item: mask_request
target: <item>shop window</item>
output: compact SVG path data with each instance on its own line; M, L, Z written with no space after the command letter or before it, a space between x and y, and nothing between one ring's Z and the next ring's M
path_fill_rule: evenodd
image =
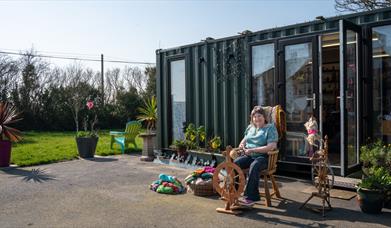
M183 139L184 137L183 128L183 124L186 120L186 98L185 94L186 90L185 85L185 60L178 60L174 61L171 61L170 65L171 87L171 99L172 121L172 140L179 139Z
M372 118L373 126L372 130L375 138L379 138L384 140L388 143L391 143L391 56L391 25L386 26L376 27L372 29L372 58L373 64L372 68L373 86L373 98L372 102L373 106L373 114Z
M274 48L274 44L266 44L264 45L258 45L252 47L252 65L253 101L253 105L269 106L274 104L274 98L275 94L274 87L274 71L275 67Z

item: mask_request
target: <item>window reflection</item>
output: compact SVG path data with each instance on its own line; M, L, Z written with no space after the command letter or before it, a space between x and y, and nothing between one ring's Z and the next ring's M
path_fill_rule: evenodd
M274 91L274 68L275 64L274 55L274 44L265 44L265 45L252 46L252 56L253 96L254 105L258 105L265 106L273 105Z
M313 87L312 54L312 43L303 43L301 44L289 45L285 47L285 60L286 106L287 135L286 140L286 148L285 153L281 159L285 160L303 162L307 161L307 157L312 155L312 152L305 139L306 137L304 123L308 120L312 113L312 103L307 100L313 98Z
M186 107L185 84L185 60L179 60L170 62L171 83L171 87L172 121L172 135L173 140L178 139L184 139L184 134L182 128L183 128L183 124L186 120Z
M357 148L357 87L356 89L357 83L357 33L348 29L346 32L347 39L346 54L346 62L347 66L346 73L346 90L345 105L345 109L347 113L347 135L348 165L350 166L358 163Z
M386 26L376 27L372 29L372 56L373 64L372 73L373 81L373 114L372 118L374 124L372 128L374 137L382 139L387 143L391 143L391 60L390 56L391 52L391 25Z

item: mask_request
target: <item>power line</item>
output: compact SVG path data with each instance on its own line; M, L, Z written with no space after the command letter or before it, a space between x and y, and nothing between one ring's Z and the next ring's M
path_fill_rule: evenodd
M86 58L90 57L93 58L97 56L97 54L85 54L87 53L81 54L83 53L68 52L50 51L45 51L41 50L39 51L34 51L34 52L42 54L55 55L69 56L78 57ZM0 50L4 51L13 52L22 53L22 50L18 49L14 49L2 48L0 46ZM112 57L115 58L117 57Z
M46 55L36 54L38 55L32 54L26 54L14 52L6 51L1 51L0 49L0 54L5 54L14 55L25 56L30 55L36 57L46 58L63 59L69 60L84 61L97 62L101 62L101 60L100 59L84 58L74 57L56 56L50 55ZM118 60L104 60L104 62L119 63L133 64L148 65L155 65L155 63L147 62L126 61Z

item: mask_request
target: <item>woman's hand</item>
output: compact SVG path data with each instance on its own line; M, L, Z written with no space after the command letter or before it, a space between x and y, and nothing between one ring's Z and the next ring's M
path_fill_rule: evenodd
M240 149L244 149L245 145L244 143L240 143L239 146Z
M247 139L243 138L240 143L239 146L240 149L244 149L246 144L246 140Z
M244 154L250 156L252 152L251 149L244 149Z

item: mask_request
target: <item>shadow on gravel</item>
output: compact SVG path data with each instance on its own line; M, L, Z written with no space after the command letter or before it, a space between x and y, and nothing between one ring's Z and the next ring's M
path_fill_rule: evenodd
M281 224L298 227L334 227L333 225L327 224L330 221L346 221L364 223L368 223L368 226L376 224L380 224L386 226L390 226L391 222L391 213L389 210L383 209L382 213L378 215L374 215L362 213L362 212L339 207L334 207L331 211L325 212L325 217L318 213L305 209L301 210L299 208L303 202L299 202L285 198L282 198L279 203L278 206L269 208L262 206L258 206L244 212L241 216L249 219L266 221L272 225L277 225ZM289 217L309 220L309 222L305 223L296 222L289 219ZM317 205L309 205L316 208Z
M28 170L17 168L7 168L2 170L4 173L15 176L16 177L23 177L22 181L29 182L31 181L40 183L49 181L54 180L56 180L56 177L53 175L49 174L44 170L46 169L38 169L40 168Z
M84 158L84 160L86 160L96 162L112 162L117 161L119 160L115 158L103 157L96 157L92 158Z

